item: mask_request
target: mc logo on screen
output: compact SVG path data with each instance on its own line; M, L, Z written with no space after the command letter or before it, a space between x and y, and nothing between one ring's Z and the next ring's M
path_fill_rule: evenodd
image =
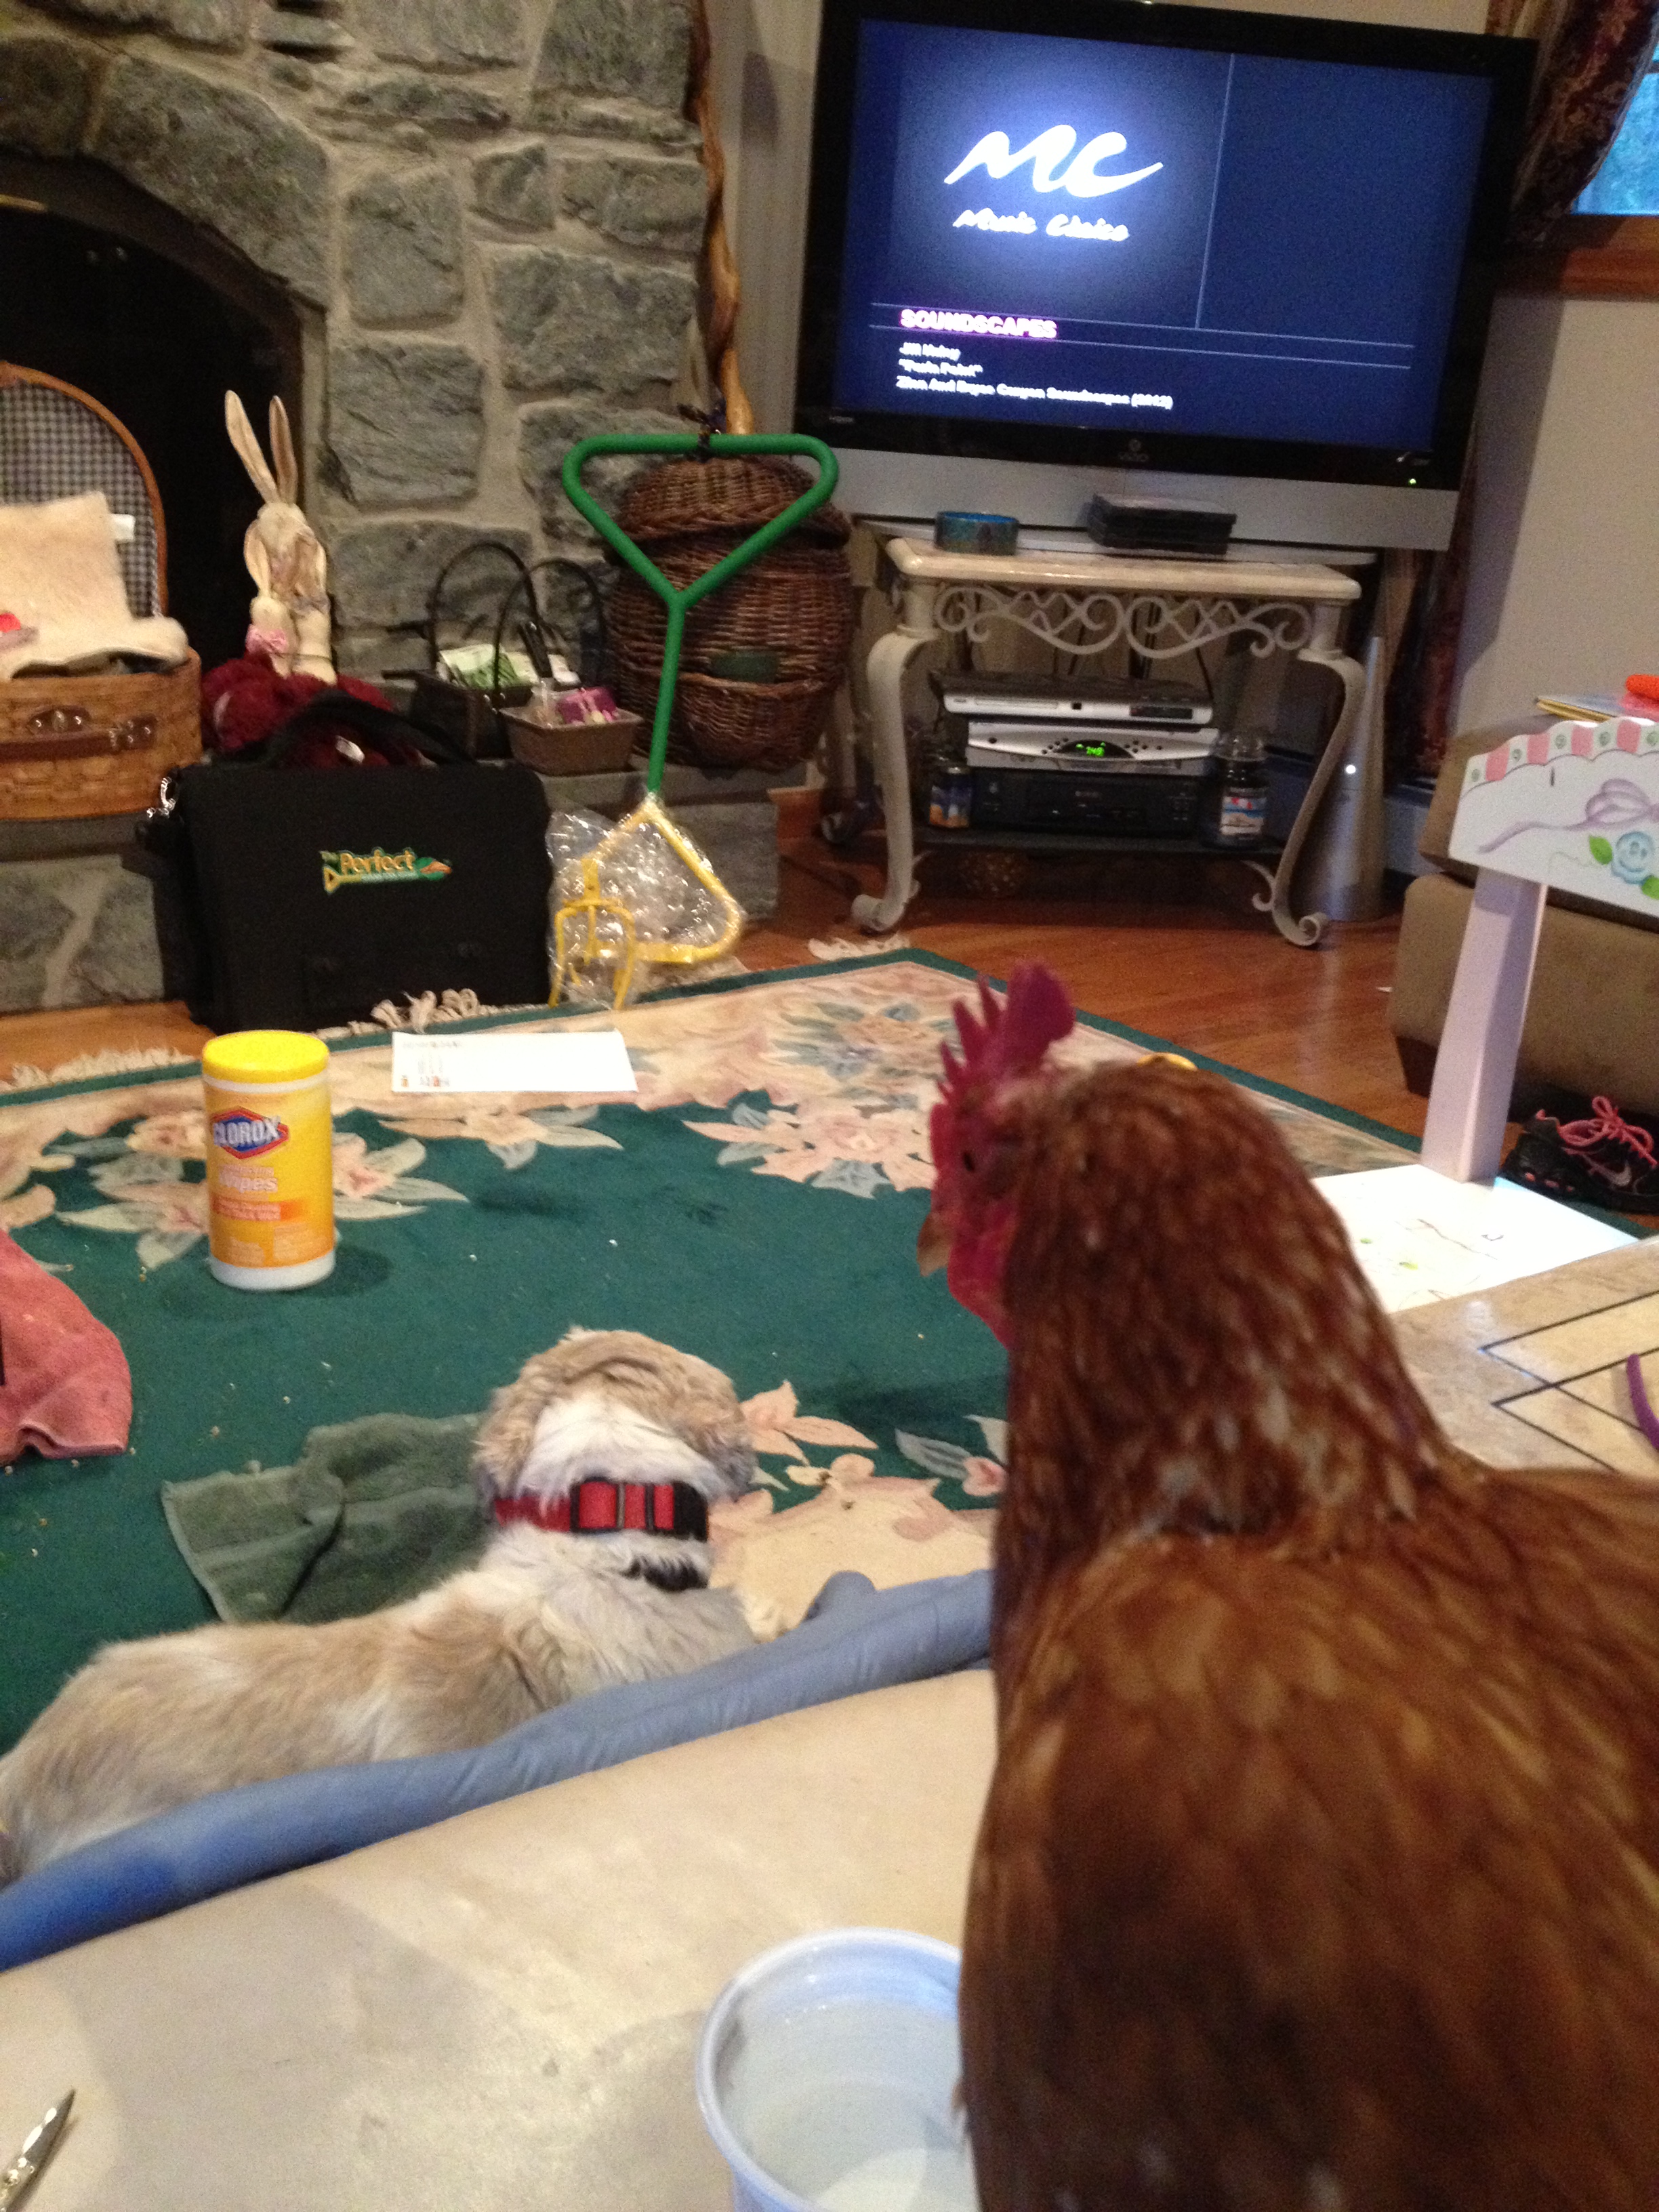
M1089 198L1119 191L1158 172L1164 165L1158 161L1131 172L1100 174L1097 163L1125 153L1127 141L1121 132L1110 131L1096 136L1076 152L1077 133L1070 125L1056 125L1041 133L1016 154L1005 131L987 133L943 181L951 185L981 166L994 179L1004 179L1029 161L1033 188L1045 192L1061 189L1074 198Z

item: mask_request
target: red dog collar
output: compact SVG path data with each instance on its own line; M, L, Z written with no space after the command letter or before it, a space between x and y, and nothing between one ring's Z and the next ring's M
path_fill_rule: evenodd
M707 1500L698 1490L684 1483L617 1483L590 1478L551 1500L531 1493L496 1498L495 1516L502 1524L525 1520L541 1528L574 1534L606 1534L630 1531L706 1540L708 1534Z

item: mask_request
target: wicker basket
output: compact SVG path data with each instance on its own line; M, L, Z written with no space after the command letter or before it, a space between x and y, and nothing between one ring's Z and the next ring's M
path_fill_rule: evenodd
M833 507L826 507L696 606L687 617L671 733L671 755L710 767L793 768L815 747L844 674L855 619L851 574L844 544L850 526ZM808 477L787 462L733 459L672 461L635 480L618 512L621 523L677 588L686 587L807 489ZM643 582L624 572L611 599L610 618L619 701L648 716L653 710L666 638L666 609ZM776 682L739 682L715 665L733 653L764 653L776 660Z
M775 651L781 680L840 681L852 635L854 611L848 561L839 547L800 545L790 538L693 607L686 620L681 665L684 671L710 674L714 659L734 651ZM660 599L629 574L620 577L611 603L611 629L618 659L633 669L659 669L666 638L666 611ZM734 540L711 532L652 549L652 557L672 585L683 589L727 553Z
M637 544L649 547L713 531L726 533L726 550L779 513L808 489L811 480L805 472L783 459L722 457L668 461L644 472L631 483L617 508L619 525ZM799 525L791 539L844 544L850 534L850 522L833 504L825 504Z
M692 672L680 675L671 732L670 758L704 767L787 769L810 755L823 732L837 686L815 680L772 684L746 683ZM617 688L620 701L647 718L654 708L655 681L623 672Z
M200 662L193 652L184 665L161 672L77 677L61 674L0 681L0 820L51 820L134 813L154 805L167 771L200 757Z
M575 776L623 771L647 738L649 725L640 714L629 713L606 723L547 725L510 713L503 714L513 757L550 776Z

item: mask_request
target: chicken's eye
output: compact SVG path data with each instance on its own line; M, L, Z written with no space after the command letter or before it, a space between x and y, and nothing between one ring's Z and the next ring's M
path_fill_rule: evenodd
M975 1163L974 1156L970 1152L963 1151L961 1156L961 1164L965 1171L972 1175L975 1170Z

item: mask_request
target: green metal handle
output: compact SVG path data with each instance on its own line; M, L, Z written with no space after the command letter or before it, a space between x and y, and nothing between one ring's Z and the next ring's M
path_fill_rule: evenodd
M582 441L567 454L562 468L562 484L572 504L665 604L667 612L667 630L653 723L646 788L654 795L660 788L687 613L703 598L770 548L832 495L839 467L830 449L819 440L801 434L753 435L716 434L707 438L689 433L651 434L602 434ZM591 458L602 455L691 456L706 453L714 457L731 455L807 455L817 464L818 479L794 501L684 589L676 587L581 485L580 471Z

